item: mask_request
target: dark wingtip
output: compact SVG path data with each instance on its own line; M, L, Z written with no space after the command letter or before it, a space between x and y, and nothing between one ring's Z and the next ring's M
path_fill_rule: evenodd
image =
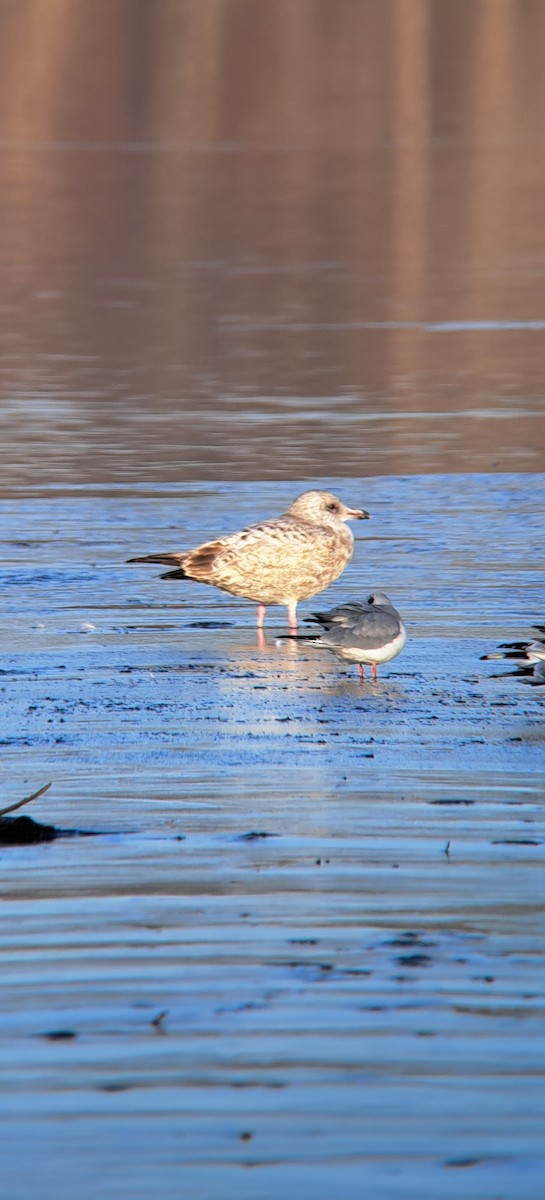
M177 568L177 569L169 571L160 575L160 579L166 579L170 580L177 579L187 579L188 577L182 568Z
M125 561L127 563L156 563L161 562L161 559L155 557L155 554L139 554L138 558L126 558Z

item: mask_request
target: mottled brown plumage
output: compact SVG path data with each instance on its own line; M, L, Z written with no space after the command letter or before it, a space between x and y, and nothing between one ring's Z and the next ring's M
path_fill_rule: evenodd
M353 536L345 524L346 520L367 518L370 514L360 509L351 509L330 492L315 490L301 494L285 513L278 517L249 526L241 531L207 542L191 551L153 554L128 560L132 562L157 562L174 567L163 578L193 580L215 586L234 595L252 600L258 604L258 626L262 626L266 604L287 605L290 628L296 628L296 604L324 590L341 574L352 556Z

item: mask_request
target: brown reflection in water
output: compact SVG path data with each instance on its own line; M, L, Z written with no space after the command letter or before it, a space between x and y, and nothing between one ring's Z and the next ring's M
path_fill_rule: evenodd
M461 470L542 470L545 466L543 362L545 327L544 276L545 8L512 0L297 0L155 0L32 0L4 5L0 58L1 395L0 434L5 452L4 487L23 481L281 477Z

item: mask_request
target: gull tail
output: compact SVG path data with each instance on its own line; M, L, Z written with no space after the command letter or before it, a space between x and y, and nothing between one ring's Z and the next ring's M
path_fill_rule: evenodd
M186 579L190 578L183 569L184 568L180 568L170 571L161 574L160 578L169 580L178 579Z
M295 633L291 632L286 634L281 634L277 635L278 640L294 640L300 641L315 642L319 636L318 630L314 633Z
M162 579L184 579L188 578L182 564L183 560L183 556L176 553L159 553L144 556L140 556L127 560L128 563L132 563L149 562L161 564L176 568L161 575Z

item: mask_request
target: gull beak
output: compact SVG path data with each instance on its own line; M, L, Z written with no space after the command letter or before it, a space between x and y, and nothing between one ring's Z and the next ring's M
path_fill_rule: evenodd
M347 519L370 519L370 513L365 510L361 509L347 509Z

